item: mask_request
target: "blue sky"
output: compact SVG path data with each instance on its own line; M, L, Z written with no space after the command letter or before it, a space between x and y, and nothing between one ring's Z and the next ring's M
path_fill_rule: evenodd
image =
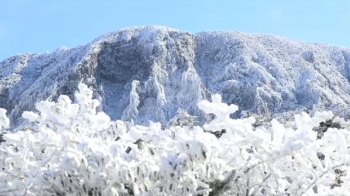
M127 0L105 0L101 1L93 0L0 0L0 61L8 57L19 53L52 51L62 46L71 47L84 44L105 33L125 27L144 25L161 25L195 33L196 32L211 30L233 30L250 33L274 34L303 41L324 43L343 46L350 48L350 0L242 0Z

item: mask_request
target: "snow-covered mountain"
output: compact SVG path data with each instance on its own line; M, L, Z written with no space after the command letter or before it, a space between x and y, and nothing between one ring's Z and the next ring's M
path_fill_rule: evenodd
M94 90L94 96L102 102L100 109L106 112L113 119L133 120L137 123L146 124L151 120L160 122L164 125L177 114L179 108L186 111L191 115L198 116L201 124L206 118L197 107L197 101L210 98L213 93L221 94L224 102L237 104L241 110L236 116L244 115L248 112L267 116L279 113L304 109L311 109L315 106L339 111L347 109L350 102L350 49L316 44L304 43L276 36L246 34L237 32L203 32L194 34L165 27L153 26L128 28L106 34L85 45L70 49L62 48L48 54L25 54L14 56L0 62L0 107L7 109L12 122L18 123L24 110L33 110L36 102L47 99L54 100L61 94L69 95L72 99L78 84L82 81Z

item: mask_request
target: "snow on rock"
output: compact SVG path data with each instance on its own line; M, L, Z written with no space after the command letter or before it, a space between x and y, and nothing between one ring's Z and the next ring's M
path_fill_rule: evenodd
M350 102L349 90L350 72L350 49L332 46L299 42L276 36L246 34L237 32L214 31L194 34L160 26L146 26L124 29L106 34L85 45L70 49L62 48L50 54L26 54L14 56L0 62L0 107L7 109L11 122L20 123L22 112L28 110L34 110L35 104L41 100L56 100L62 93L74 100L74 92L81 81L89 86L94 92L93 96L101 102L99 109L104 111L113 119L129 120L139 124L147 124L151 121L161 122L163 126L176 116L178 109L183 109L193 116L198 116L199 123L203 124L208 117L197 108L197 103L204 99L211 100L211 94L221 94L224 103L238 105L240 109L233 115L237 117L247 113L269 116L279 113L304 109L322 108L340 111L345 110Z

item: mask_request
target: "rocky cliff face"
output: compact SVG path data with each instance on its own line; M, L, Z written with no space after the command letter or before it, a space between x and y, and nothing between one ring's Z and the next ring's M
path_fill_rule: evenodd
M49 54L25 54L8 58L0 63L0 107L6 108L11 119L17 124L20 120L21 113L25 110L33 110L36 102L46 99L55 99L61 94L69 95L72 99L78 83L83 82L89 85L94 91L94 96L101 101L101 110L105 111L112 119L132 120L137 123L146 124L150 121L160 121L164 125L177 114L179 107L190 114L198 117L201 124L206 118L197 108L198 100L209 99L211 94L218 93L222 95L225 102L237 104L241 110L263 115L270 115L304 108L311 109L316 106L339 111L350 103L350 50L344 48L299 42L275 36L252 35L235 32L204 32L193 34L164 27L148 26L125 29L107 34L86 45L71 49L61 49ZM242 113L236 113L237 118Z

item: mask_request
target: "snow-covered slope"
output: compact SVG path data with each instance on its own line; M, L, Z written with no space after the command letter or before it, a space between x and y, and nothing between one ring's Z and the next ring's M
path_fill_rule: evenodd
M237 32L204 32L193 34L159 26L147 26L119 30L100 37L88 44L71 49L63 48L48 54L26 54L10 57L0 63L0 107L6 108L12 121L18 123L23 110L33 110L35 103L45 99L55 100L60 94L66 94L72 98L79 82L84 82L94 90L94 94L102 103L100 109L106 112L113 119L133 120L137 123L146 124L150 121L159 121L164 125L177 114L179 107L192 115L198 116L201 124L206 118L202 112L197 109L197 101L210 98L213 93L221 93L224 102L237 104L241 110L236 116L240 116L249 112L269 116L273 114L306 108L311 109L316 105L321 108L340 110L347 108L350 101L350 49L316 44L304 43L274 36L245 34Z

